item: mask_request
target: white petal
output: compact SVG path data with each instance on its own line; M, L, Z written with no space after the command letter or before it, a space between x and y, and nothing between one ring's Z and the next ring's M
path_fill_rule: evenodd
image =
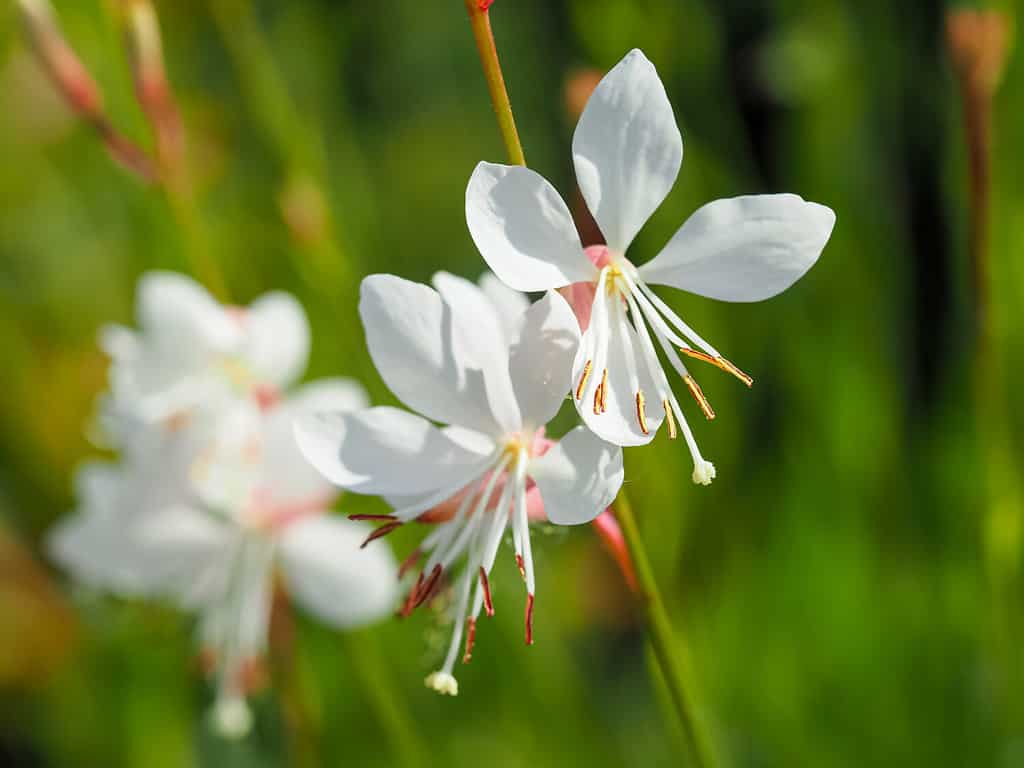
M432 282L451 312L454 331L453 342L459 346L453 349L454 356L481 373L484 379L489 406L495 421L505 432L516 432L521 426L521 419L509 373L509 345L501 319L483 292L472 282L445 272L438 272L432 277Z
M296 436L303 455L333 483L358 493L408 496L429 492L451 483L483 466L489 457L470 450L445 435L442 431L421 417L391 407L378 407L350 414L319 414L302 418L295 423Z
M790 194L739 197L714 201L700 208L685 222L658 256L640 268L641 277L648 282L667 285L719 300L737 302L760 301L781 293L806 273L817 260L828 240L835 222L835 214L831 209Z
M529 472L540 491L547 517L554 523L562 525L575 525L590 522L613 501L623 482L624 474L621 449L598 439L584 427L577 427L564 437L543 456L530 463Z
M524 319L524 313L530 305L529 298L523 293L510 288L492 273L488 271L479 278L478 284L481 290L494 307L500 319L509 344L517 343Z
M293 426L295 421L319 413L339 413L359 410L368 407L368 398L363 388L353 379L336 378L319 380L302 386L291 396L271 409L265 416L261 470L261 482L270 496L269 503L309 503L319 501L327 508L337 490L302 454L296 440Z
M360 312L370 353L377 369L392 392L412 409L435 421L465 426L486 433L494 433L499 429L492 416L483 377L473 360L460 358L459 354L465 354L465 344L458 339L452 312L444 303L438 293L429 287L390 275L373 275L363 280L361 288Z
M526 313L525 322L519 343L513 348L509 363L516 395L526 424L534 429L544 425L557 413L572 386L572 368L580 340L579 324L565 299L555 291L549 291L544 298L532 305Z
M588 206L612 250L624 253L639 230L668 194L678 174L683 154L683 144L667 95L654 67L641 51L634 49L603 78L591 96L576 128L572 148L577 180Z
M647 403L645 409L647 433L643 431L638 416L636 390L641 390L648 399L658 390L640 353L642 343L625 317L625 312L616 308L607 321L610 335L606 363L608 388L605 398L606 411L594 414L594 392L602 377L599 360L591 354L592 367L583 396L576 402L577 410L586 425L602 439L619 446L634 446L647 444L652 440L665 417L660 403ZM573 382L579 383L587 360L588 335L598 332L596 326L603 320L595 315L582 341L573 368ZM621 330L624 326L631 347L628 351L623 342ZM631 368L636 370L636 388L630 374Z
M569 210L555 189L541 176L527 168L480 162L473 173L466 192L466 217L471 236L488 265L500 279L515 290L538 291L596 279L596 269L586 257Z
M280 387L286 386L300 378L307 364L310 346L310 331L306 315L300 303L292 295L282 292L273 292L260 297L249 306L242 317L245 336L245 347L243 354L251 371L260 381L269 382Z
M183 275L171 272L153 271L143 275L137 287L137 312L139 325L148 334L156 334L164 339L176 341L179 346L199 345L205 348L225 349L239 342L241 335L238 326L220 304L197 282Z
M394 608L398 593L397 566L389 548L382 542L375 542L360 550L360 545L371 529L366 525L325 515L301 520L287 527L282 535L280 553L285 582L290 593L301 606L334 627L349 628L369 623L389 615Z

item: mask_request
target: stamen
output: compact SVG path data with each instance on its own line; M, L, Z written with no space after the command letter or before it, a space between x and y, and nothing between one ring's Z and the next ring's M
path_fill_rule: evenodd
M607 406L606 402L607 396L608 370L604 367L602 375L602 379L600 387L600 412L603 413L607 410Z
M533 631L534 594L528 592L525 614L525 641L528 646L534 644Z
M662 403L668 425L668 430L669 438L673 440L677 438L677 430L673 412L667 399L663 399Z
M397 521L389 522L370 533L360 546L360 549L364 548L370 543L375 540L383 537L405 524L402 521L395 520Z
M649 434L645 410L645 401L642 391L637 391L636 396L636 412L638 423L644 435Z
M719 367L728 372L743 382L749 387L751 387L753 383L753 378L741 370L732 363L724 358L718 357L718 363Z
M405 618L409 616L416 607L416 600L424 582L424 573L421 571L418 576L415 584L409 593L399 612L400 617Z
M479 575L481 587L483 591L485 609L488 616L493 617L495 613L492 600L488 577L485 570L482 565L479 570Z
M423 553L420 548L416 548L401 564L398 571L398 578L402 579L407 572L419 562L422 557Z
M522 555L517 553L515 556L517 566L522 578L525 580L526 575L525 571L524 562Z
M413 608L417 608L425 602L433 594L442 574L442 567L439 563L434 566L430 576L422 586L420 593L417 596Z
M593 360L587 360L576 390L575 393L575 397L577 401L581 400L588 379L592 368Z
M734 376L749 387L754 383L752 378L729 361L721 356L715 357L689 347L681 347L680 352L692 358L706 362Z
M389 522L397 520L396 516L389 514L350 514L347 519L354 521L374 521Z
M698 404L708 420L715 419L715 413L699 385L691 375L685 375L684 381L691 394Z
M476 619L471 617L467 621L467 630L465 650L462 660L464 664L469 663L472 657L472 650L475 644L476 624Z

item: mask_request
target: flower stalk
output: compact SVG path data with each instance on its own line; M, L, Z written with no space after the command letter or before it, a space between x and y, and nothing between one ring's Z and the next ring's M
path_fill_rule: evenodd
M673 630L626 492L621 490L613 506L635 569L638 585L637 595L646 619L651 645L684 732L691 755L692 763L697 768L712 768L718 764L706 731L705 718L698 705L688 665L680 652L680 644Z
M652 647L686 738L693 765L697 768L714 768L718 763L706 733L702 715L699 710L687 666L679 655L680 646L676 639L625 490L621 488L612 506L634 566L639 598L644 614ZM467 10L502 137L511 164L526 166L525 157L521 146L504 80L489 18L489 10L492 0L465 0Z
M502 138L510 164L526 166L526 162L516 126L495 43L489 17L489 9L493 0L465 0L466 9L469 16L471 27L480 57L482 67Z

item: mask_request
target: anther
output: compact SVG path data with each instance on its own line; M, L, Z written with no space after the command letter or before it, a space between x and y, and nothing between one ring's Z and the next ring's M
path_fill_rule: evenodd
M479 576L484 598L484 605L486 613L490 617L494 616L494 610L489 583L488 576L482 565L479 570Z
M397 520L396 516L389 514L350 514L347 519L354 521L372 521L391 522Z
M425 602L433 594L442 574L442 565L438 563L433 568L430 576L425 582L415 600L413 608L417 608Z
M672 410L667 399L663 399L662 403L668 425L668 430L669 438L674 440L677 436L677 431L676 424Z
M465 649L464 655L462 660L464 664L469 663L472 657L472 650L475 644L476 624L476 619L471 617L467 621L467 629Z
M525 581L526 575L523 557L519 554L516 554L515 556L517 567L522 577Z
M607 410L607 403L606 405L608 382L608 371L605 367L602 374L602 379L600 387L600 412L603 413Z
M403 618L408 617L416 607L416 601L424 581L424 573L421 571L418 576L415 584L409 593L398 614Z
M584 390L592 368L592 360L587 360L584 367L582 374L575 392L575 397L577 401L581 400Z
M734 376L749 387L754 383L752 378L729 361L722 357L715 357L689 347L681 347L680 351L684 354L692 358L706 362Z
M698 404L707 419L711 420L715 418L715 413L699 385L691 375L685 375L684 381L690 393Z
M642 391L637 391L635 398L636 404L636 414L639 425L644 435L649 434L645 410L645 401Z
M525 613L525 641L528 646L534 644L533 633L534 594L528 592Z
M361 549L366 547L370 543L375 540L383 537L392 532L404 524L402 521L395 520L377 528L367 536L360 546Z
M399 579L403 578L406 573L419 562L423 554L419 548L416 548L401 564L398 571L398 577Z

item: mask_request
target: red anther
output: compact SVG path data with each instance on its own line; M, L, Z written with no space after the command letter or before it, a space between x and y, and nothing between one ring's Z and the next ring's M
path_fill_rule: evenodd
M493 4L494 0L479 0L478 5L479 9L484 12L488 11L491 5Z
M404 524L402 521L393 521L395 522L390 522L374 530L363 542L360 546L361 549L366 547L370 543L375 540L385 536Z
M398 519L393 515L387 514L360 514L350 514L347 519L354 521L372 521L391 522Z
M475 642L476 626L476 618L468 618L468 625L467 630L465 650L463 658L463 664L468 663L472 657L472 651Z
M413 608L419 607L433 594L442 574L442 567L439 563L434 566L428 579L423 585L419 595L417 597Z
M525 637L525 641L527 645L531 645L534 643L533 634L533 622L534 596L532 593L528 593L525 614L525 628L526 632Z
M490 617L494 617L494 609L490 589L488 577L482 565L479 570L479 576L484 598L484 604L487 615Z
M523 558L520 554L516 554L515 556L517 567L522 577L525 581L526 576Z
M408 617L416 607L416 600L424 581L424 573L421 571L417 578L416 583L408 595L398 614L403 618Z
M398 577L399 579L403 578L406 573L419 562L423 553L419 548L416 548L401 564L398 571Z

